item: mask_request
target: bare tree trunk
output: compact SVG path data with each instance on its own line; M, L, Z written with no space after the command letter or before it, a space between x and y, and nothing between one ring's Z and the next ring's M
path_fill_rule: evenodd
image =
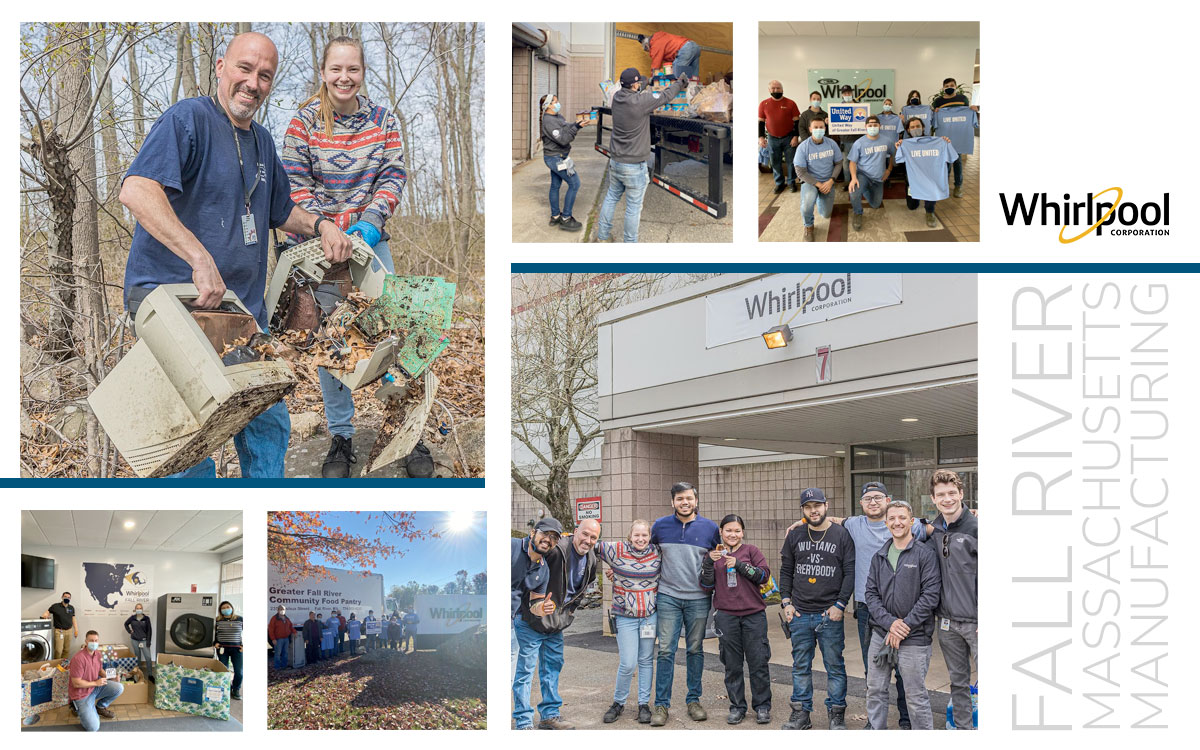
M309 24L308 30L312 63L312 76L311 83L312 87L308 96L314 95L320 89L321 81L320 74L321 44L318 38L318 24Z
M216 33L216 24L207 22L198 23L198 45L199 49L197 74L198 88L198 95L206 96L215 94L215 89Z
M235 25L235 34L239 35L245 33L252 31L252 24L249 22L237 22Z
M97 76L103 76L103 81L97 81L100 90L99 107L100 128L103 150L106 191L105 196L106 201L115 195L120 179L122 169L115 128L116 115L112 91L111 80L102 73L108 69L109 56L105 23L92 24L97 33L96 38L95 55Z
M193 98L199 95L195 69L190 26L187 22L179 23L177 38L177 79L175 89L172 95L172 103L178 102L179 87L182 82L182 93L184 98Z
M128 75L132 108L134 120L133 124L135 138L133 146L135 150L139 149L145 137L145 117L142 90L136 56L136 45L131 44L128 49L127 56ZM172 104L175 100L176 95L172 94Z

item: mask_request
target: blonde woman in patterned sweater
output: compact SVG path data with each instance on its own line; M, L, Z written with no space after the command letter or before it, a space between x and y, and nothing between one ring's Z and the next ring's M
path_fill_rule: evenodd
M306 210L327 218L348 234L358 233L373 249L380 264L389 273L395 272L384 224L397 208L406 179L401 136L394 115L359 93L366 73L361 41L344 36L331 39L324 49L321 65L321 89L300 107L285 134L282 162L291 184L291 199ZM346 478L356 460L352 447L354 406L351 391L320 367L319 374L328 428L333 440L322 470L323 478Z
M604 723L612 723L620 716L629 693L635 666L638 674L638 723L649 724L651 719L649 704L652 691L655 653L654 649L657 624L656 613L656 600L661 560L659 547L650 543L651 529L648 521L639 519L632 522L627 542L601 542L597 544L598 557L610 566L609 576L614 587L612 607L619 653L619 664L613 702L603 717Z

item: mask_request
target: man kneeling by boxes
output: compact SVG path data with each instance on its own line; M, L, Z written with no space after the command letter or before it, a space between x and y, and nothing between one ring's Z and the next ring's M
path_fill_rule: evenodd
M99 633L94 630L89 630L85 637L86 644L70 659L69 671L70 681L68 695L85 731L98 731L100 726L99 717L111 719L116 715L107 707L122 694L124 688L119 682L107 680L99 648Z

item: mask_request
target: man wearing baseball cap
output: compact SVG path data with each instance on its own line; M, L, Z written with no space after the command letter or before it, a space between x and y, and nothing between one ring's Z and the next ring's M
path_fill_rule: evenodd
M624 242L637 242L641 211L649 176L646 163L651 153L649 117L653 111L669 101L687 85L687 77L681 73L676 81L662 91L643 90L645 82L637 68L627 68L620 75L621 88L614 94L612 103L609 178L607 191L600 211L597 239L602 242L612 242L612 224L617 202L625 194L625 211L623 233Z
M803 490L800 500L807 524L788 532L782 550L779 582L784 616L791 636L793 661L792 676L791 715L781 728L792 730L804 730L812 727L810 716L813 704L812 662L818 642L827 674L827 696L825 702L830 730L844 730L847 684L844 657L844 611L854 593L855 571L855 545L848 531L828 519L826 495L818 487Z
M561 522L551 516L538 521L527 537L511 540L511 607L510 620L515 620L520 614L522 606L527 608L529 593L544 593L547 585L549 573L543 557L559 542L562 532ZM511 651L510 680L515 678L518 645L515 630L511 632Z

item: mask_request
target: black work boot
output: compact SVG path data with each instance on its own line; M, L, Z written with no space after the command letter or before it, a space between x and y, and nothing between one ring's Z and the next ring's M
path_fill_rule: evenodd
M334 435L332 439L331 446L322 467L322 478L348 478L350 474L350 468L357 460L353 452L350 438Z
M648 704L639 704L638 711L637 722L641 724L650 724L652 716Z
M806 730L812 727L809 711L804 709L800 703L791 703L792 711L788 720L782 724L781 728L787 730Z
M623 713L624 706L614 701L602 718L603 722L607 724L615 722L618 717Z
M844 718L845 716L845 707L833 707L829 709L829 730L846 730Z

